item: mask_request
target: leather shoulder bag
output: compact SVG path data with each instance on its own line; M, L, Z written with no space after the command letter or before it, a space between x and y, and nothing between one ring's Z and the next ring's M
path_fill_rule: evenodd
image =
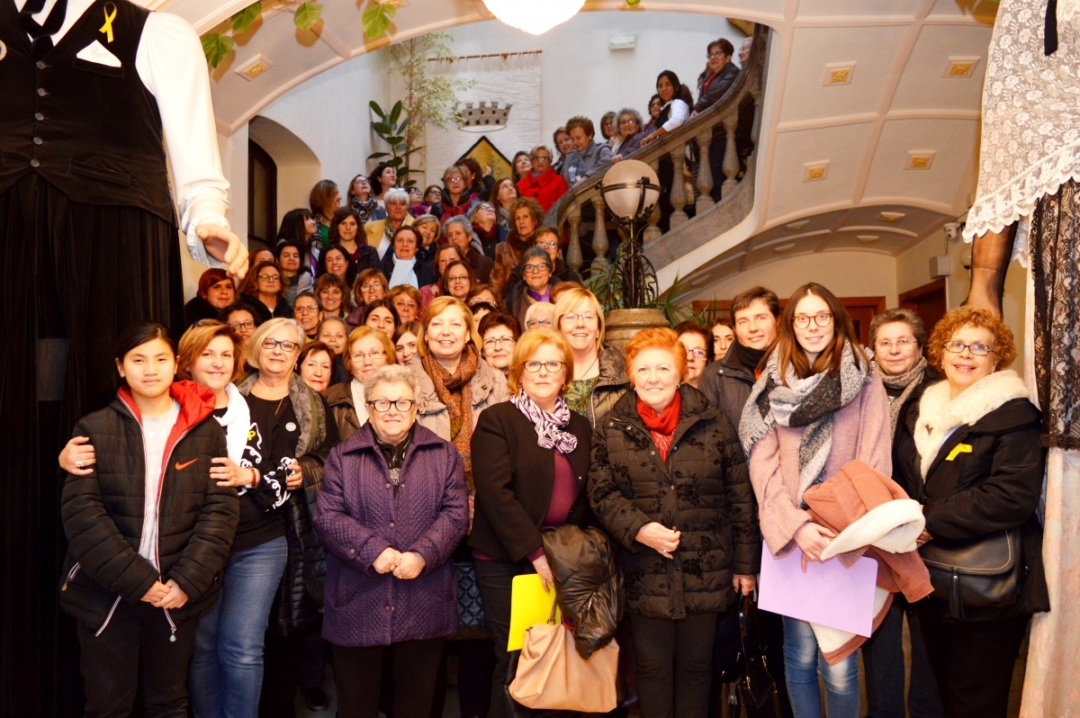
M1022 580L1022 561L1019 529L1012 529L971 539L957 540L934 539L918 549L928 569L935 597L948 602L948 618L964 620L964 608L997 608L1012 605L1019 597Z

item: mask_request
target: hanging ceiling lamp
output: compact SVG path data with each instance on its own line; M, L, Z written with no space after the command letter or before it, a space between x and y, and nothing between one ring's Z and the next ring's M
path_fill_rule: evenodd
M573 17L584 5L585 0L483 0L489 11L505 24L534 35L540 35Z

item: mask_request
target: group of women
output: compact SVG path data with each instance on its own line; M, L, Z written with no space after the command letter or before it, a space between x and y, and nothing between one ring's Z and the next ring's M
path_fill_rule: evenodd
M458 631L455 562L472 563L492 640L458 644L463 715L511 716L516 709L505 689L514 663L507 647L513 577L533 572L552 583L541 534L551 526L599 524L616 547L625 582L639 706L646 717L708 714L716 639L738 596L753 592L763 550L818 561L837 535L808 512L804 496L856 459L894 481L923 506L927 528L919 543L971 540L1008 530L1016 534L1025 567L1010 602L961 610L938 594L908 603L898 597L863 652L872 714L904 709L904 664L900 636L905 614L912 633L911 715L1004 715L1012 668L1032 612L1049 609L1041 567L1038 506L1044 458L1037 439L1041 417L1010 366L1016 354L1010 330L982 310L960 309L947 314L928 338L917 314L892 309L873 320L870 347L863 347L842 304L823 286L808 283L789 298L784 312L765 289L733 303L734 327L644 329L620 351L604 343L604 310L586 288L570 285L557 295L547 323L524 331L514 315L489 310L480 321L455 295L433 298L418 321L351 329L338 352L309 338L299 322L282 316L262 322L246 342L228 323L202 319L174 346L165 327L139 324L126 334L115 356L122 386L113 405L85 418L59 460L69 473L62 506L71 549L62 600L80 623L89 710L105 712L133 700L138 676L149 707L190 705L195 716L289 715L315 625L333 655L339 715L373 718L387 706L409 718L431 714L449 638ZM830 717L861 716L856 653L826 657L810 623L785 616L783 623L784 710L800 717L821 715L820 675ZM715 377L741 385L741 399L716 391ZM525 251L525 274L546 251ZM329 382L340 354L345 377ZM384 674L394 687L379 705Z

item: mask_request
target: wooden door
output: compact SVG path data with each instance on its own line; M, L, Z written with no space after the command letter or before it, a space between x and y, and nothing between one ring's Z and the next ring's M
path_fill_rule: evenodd
M906 292L899 295L900 307L914 311L922 318L928 335L932 332L935 325L945 314L947 310L945 280L941 279Z

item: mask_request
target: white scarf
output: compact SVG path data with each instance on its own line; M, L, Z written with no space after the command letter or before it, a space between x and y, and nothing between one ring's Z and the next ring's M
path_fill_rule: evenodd
M350 389L355 413L357 417L358 426L361 426L368 421L369 417L366 403L363 383L353 377L350 383Z
M406 284L418 289L418 279L414 270L416 263L415 255L412 259L405 260L395 256L394 261L394 268L389 281L389 287L393 288L397 286Z
M218 423L226 432L228 457L239 464L247 443L250 426L250 411L245 398L233 383L229 383L226 388L229 401L225 414L217 419Z

